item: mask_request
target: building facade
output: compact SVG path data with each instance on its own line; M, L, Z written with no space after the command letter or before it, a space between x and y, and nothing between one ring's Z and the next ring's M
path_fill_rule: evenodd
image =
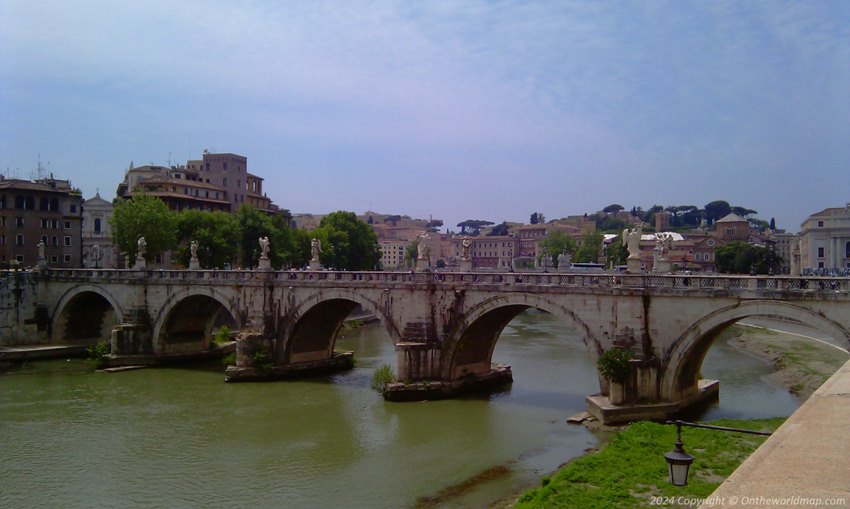
M134 193L141 192L158 198L165 202L171 210L177 211L188 210L218 210L235 213L243 203L248 203L256 209L269 214L275 213L279 210L266 195L263 191L263 178L247 172L247 157L229 153L215 154L205 151L201 160L189 160L185 166L175 166L169 167L149 165L136 168L131 164L126 173L124 181L119 185L115 195L121 198L130 198Z
M804 273L817 272L834 273L846 273L850 268L850 202L845 207L829 208L813 214L802 223L799 246L801 268Z
M51 176L33 181L0 178L0 265L37 266L39 259L39 243L43 243L45 262L52 267L80 267L82 254L81 235L82 198L79 190L72 188L68 180L55 179Z
M82 241L82 266L86 268L117 268L117 256L112 241L110 220L113 214L114 208L113 204L101 198L98 192L94 197L84 201L82 208L82 226L81 231Z

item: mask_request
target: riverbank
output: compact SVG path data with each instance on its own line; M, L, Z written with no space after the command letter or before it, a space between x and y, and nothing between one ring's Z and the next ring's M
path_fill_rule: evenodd
M776 371L765 378L768 382L787 388L793 394L805 400L847 361L850 354L824 343L803 338L796 335L786 334L761 327L743 326L735 326L728 328L717 341L725 341L732 347L770 362Z
M557 506L584 508L633 507L685 507L697 505L694 501L709 495L764 441L764 437L689 428L682 431L686 450L696 456L689 485L683 488L671 486L667 480L667 468L662 455L673 448L675 427L640 421L624 429L599 450L570 462L549 477L542 477L541 487L527 491L512 501L503 503L500 507L532 508ZM770 363L775 370L762 378L772 384L783 387L804 401L847 361L848 355L829 345L791 334L786 334L761 327L733 326L726 330L717 341ZM725 426L752 429L776 429L785 419L778 418L763 420L721 420L714 423ZM593 428L594 422L584 424Z
M685 428L682 433L686 451L695 455L688 486L676 487L669 483L667 466L663 455L673 449L676 438L674 426L642 421L631 425L624 431L614 436L604 448L599 451L572 461L552 476L542 478L541 487L525 492L516 502L516 508L569 507L587 509L648 507L655 506L672 507L694 507L696 500L708 497L726 477L764 441L767 437L694 428ZM715 423L722 426L768 431L778 428L784 418L754 420L720 420Z

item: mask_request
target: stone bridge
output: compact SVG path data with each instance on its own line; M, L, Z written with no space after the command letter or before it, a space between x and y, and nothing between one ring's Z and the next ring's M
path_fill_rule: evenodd
M301 372L350 366L351 357L334 351L336 336L345 318L358 306L376 316L396 346L398 383L388 386L387 399L418 399L444 397L481 384L510 380L510 368L493 364L493 352L503 328L519 313L532 307L552 314L577 330L594 359L615 346L632 352L631 375L620 385L600 378L600 395L587 398L591 412L609 422L648 417L662 418L716 394L717 384L698 380L703 359L718 334L733 323L751 316L777 317L804 323L850 343L850 279L750 276L562 273L523 273L264 271L156 271L75 269L7 273L0 283L0 340L5 343L110 341L113 355L132 363L162 361L209 350L212 333L222 324L239 331L237 365L228 369L228 381L287 377ZM255 365L257 351L269 356L263 365Z

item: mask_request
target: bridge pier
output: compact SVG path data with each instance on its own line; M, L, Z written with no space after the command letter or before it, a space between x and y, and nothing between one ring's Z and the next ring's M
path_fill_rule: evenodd
M231 383L238 382L269 381L319 375L323 374L352 369L354 365L353 352L332 352L329 356L325 355L319 356L315 359L299 362L280 364L275 364L272 350L274 343L267 335L256 331L248 331L238 334L236 341L236 365L228 366L225 372L225 382Z
M695 389L676 401L641 400L623 401L618 404L613 404L610 395L603 394L587 396L586 400L589 413L600 422L607 425L620 424L641 420L665 420L673 417L691 408L717 400L719 396L719 381L700 379Z

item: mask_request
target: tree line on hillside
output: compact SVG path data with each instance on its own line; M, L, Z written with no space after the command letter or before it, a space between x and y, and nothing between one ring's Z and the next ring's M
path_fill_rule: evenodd
M259 237L269 238L269 258L274 268L304 267L308 264L311 254L311 238L318 238L323 248L319 258L325 267L338 270L373 270L379 268L381 256L376 235L372 229L352 212L338 211L325 216L317 229L310 231L291 228L283 217L267 215L246 204L242 205L235 214L219 211L188 210L180 212L172 212L163 201L141 193L117 204L111 221L113 241L128 261L136 259L138 237L144 237L146 241L145 258L152 261L159 254L170 251L176 264L188 266L191 255L190 246L192 241L198 242L197 255L201 266L205 268L222 268L229 266L248 268L257 266L260 255Z
M768 228L775 229L775 222L772 218L769 222L756 218L757 211L741 206L733 206L723 200L715 200L700 208L694 205L677 205L669 206L655 205L645 210L639 206L633 206L629 214L647 225L647 231L653 230L657 213L664 211L670 213L670 227L673 231L694 229L700 226L703 220L709 225L730 214L734 213L748 220L751 225L762 231ZM618 233L630 225L629 221L621 214L626 208L617 203L606 206L600 213L583 215L594 221L598 230L608 233ZM495 226L493 221L477 219L469 219L457 224L461 229L461 235L478 236L483 228L493 226L487 234L491 236L506 235L510 226L505 221ZM529 219L530 224L546 224L546 218L542 212L533 212Z
M692 205L678 205L670 206L654 205L646 210L634 205L629 213L651 227L654 227L656 214L663 211L670 213L670 227L674 230L681 230L698 228L704 219L709 225L726 216L733 213L747 219L753 226L763 230L767 228L775 228L775 223L772 219L769 223L755 217L757 211L744 207L730 205L726 200L716 200L707 204L702 208ZM621 204L612 204L607 206L601 211L605 214L597 214L594 218L598 229L608 232L619 232L629 224L618 214L626 209Z

